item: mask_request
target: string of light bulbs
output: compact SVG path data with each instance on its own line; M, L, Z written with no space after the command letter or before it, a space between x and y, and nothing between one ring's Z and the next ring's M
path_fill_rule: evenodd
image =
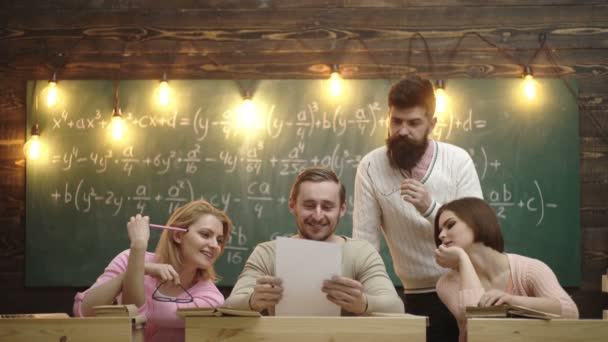
M559 75L559 66L547 44L547 36L543 32L539 36L539 46L525 65L518 61L503 48L492 42L477 32L468 31L459 37L458 41L448 55L447 64L449 65L457 53L463 40L469 36L474 36L495 49L508 60L518 65L522 65L522 76L524 80L524 93L528 99L533 99L536 94L536 83L534 79L534 73L531 66L540 53L544 52L547 58L557 70L556 74L563 82L572 95L576 98L576 93L567 81ZM237 116L236 121L241 125L251 128L257 120L252 88L245 89L238 80L243 102L236 112ZM113 139L120 140L126 132L118 97L119 77L114 79L114 104L111 119L111 135ZM59 103L60 97L60 89L58 82L59 63L53 63L53 71L45 90L47 106L52 107ZM36 121L32 126L30 133L30 138L24 145L24 151L28 159L34 159L40 156L41 147L40 140L40 126ZM328 81L328 89L330 94L335 97L342 95L342 85L343 79L340 64L329 64L330 74ZM410 63L413 41L420 38L423 42L430 73L434 74L434 64L430 48L423 34L415 31L409 38L406 63L408 70L412 70ZM449 99L446 89L446 79L438 79L435 84L436 106L436 113L443 113L448 109ZM166 69L162 74L157 91L157 101L160 106L167 107L171 100L171 91ZM378 66L380 65L363 39L355 37L368 53L373 63ZM56 54L65 59L61 67L66 64L65 58L71 56L78 45L85 37L81 37L69 50L67 54ZM608 141L603 128L592 115L587 114L601 132L600 136ZM217 66L222 66L209 55L204 55ZM295 40L304 47L309 48L302 40ZM34 100L34 112L37 112L38 103ZM122 57L126 55L127 41ZM168 67L176 61L173 55L172 63L168 63ZM34 82L33 92L35 95L36 83ZM121 59L119 74L123 64Z

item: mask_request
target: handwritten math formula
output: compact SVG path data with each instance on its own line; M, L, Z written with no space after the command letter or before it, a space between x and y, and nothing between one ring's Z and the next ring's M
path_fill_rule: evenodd
M385 145L390 123L386 98L390 84L383 80L354 80L349 93L342 99L329 99L322 93L322 81L263 80L253 98L256 105L256 126L247 127L237 109L242 99L232 81L173 81L175 99L170 106L160 109L141 93L141 89L150 89L154 81L121 81L120 96L126 137L120 141L111 141L111 104L99 95L94 82L66 81L61 85L78 91L74 98L51 109L41 106L39 112L30 114L30 120L39 120L48 152L40 165L28 164L26 185L28 209L33 217L27 225L43 224L49 211L58 218L68 217L83 229L102 230L123 224L130 215L152 213L161 224L179 207L193 200L203 199L229 214L234 224L221 262L242 267L256 243L295 233L294 223L288 209L290 188L299 172L308 167L328 167L336 172L347 189L347 213L341 224L347 229L343 234L350 235L354 197L353 190L356 171L362 158L372 150ZM436 117L437 121L429 135L430 139L451 143L462 148L470 155L480 180L484 198L495 210L507 235L512 230L531 231L547 229L573 211L567 200L577 191L572 187L561 188L577 173L576 167L545 152L553 148L548 142L562 142L567 125L559 126L566 120L540 115L524 117L498 90L489 90L489 80L478 83L463 80L450 82L451 95L455 97L459 86L466 87L471 84L493 96L480 99L463 92L458 104ZM560 156L567 147L564 143L558 147ZM38 213L30 208L45 208L46 213ZM557 105L543 111L560 111ZM578 145L574 143L573 154L575 160Z

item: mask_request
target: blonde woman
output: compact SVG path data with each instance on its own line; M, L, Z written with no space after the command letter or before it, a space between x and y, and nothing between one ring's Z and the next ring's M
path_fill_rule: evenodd
M179 231L167 230L163 231L154 253L147 252L149 237L149 217L138 215L130 218L127 227L131 247L116 256L91 288L75 296L74 312L76 316L94 316L93 306L115 304L136 304L140 313L145 314L147 318L145 337L146 341L175 341L184 340L183 320L176 315L177 308L198 307L216 307L222 305L225 299L214 284L216 277L213 265L223 251L232 228L232 224L228 216L205 201L200 200L191 202L177 209L168 220L167 225L187 229L187 231Z

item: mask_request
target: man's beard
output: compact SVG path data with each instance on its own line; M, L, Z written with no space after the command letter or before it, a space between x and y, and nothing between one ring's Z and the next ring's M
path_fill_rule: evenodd
M411 171L421 159L425 152L428 146L428 138L425 134L422 142L417 142L399 134L394 134L393 136L389 136L386 140L387 154L390 164L393 168L397 168Z

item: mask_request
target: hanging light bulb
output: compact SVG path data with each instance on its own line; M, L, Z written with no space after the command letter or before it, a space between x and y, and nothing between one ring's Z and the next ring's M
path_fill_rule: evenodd
M237 124L242 128L258 128L260 125L255 104L253 103L251 94L248 90L244 97L241 105L238 110L238 120Z
M448 100L447 95L445 91L445 81L441 79L437 81L436 86L435 92L436 106L435 112L439 114L446 112L447 108L447 102Z
M115 107L113 111L111 123L111 126L112 136L114 140L120 140L122 137L124 133L125 127L124 129L124 124L121 112L121 108Z
M56 104L57 100L57 85L56 72L54 72L51 79L49 81L47 89L47 94L46 98L47 104L50 108Z
M40 129L37 123L32 126L30 139L24 144L23 150L25 155L27 159L35 160L40 157L41 148L40 139L39 141L40 133Z
M535 98L536 94L536 83L533 76L533 72L531 67L527 65L524 68L524 92L527 98L531 100Z
M332 72L330 76L329 83L330 81L330 91L331 95L335 96L339 96L341 93L341 87L342 79L339 68L339 65L335 64L333 65L332 66Z
M163 73L163 76L160 82L158 90L158 101L161 106L167 106L169 102L170 96L170 88L168 84L168 81L166 73Z

